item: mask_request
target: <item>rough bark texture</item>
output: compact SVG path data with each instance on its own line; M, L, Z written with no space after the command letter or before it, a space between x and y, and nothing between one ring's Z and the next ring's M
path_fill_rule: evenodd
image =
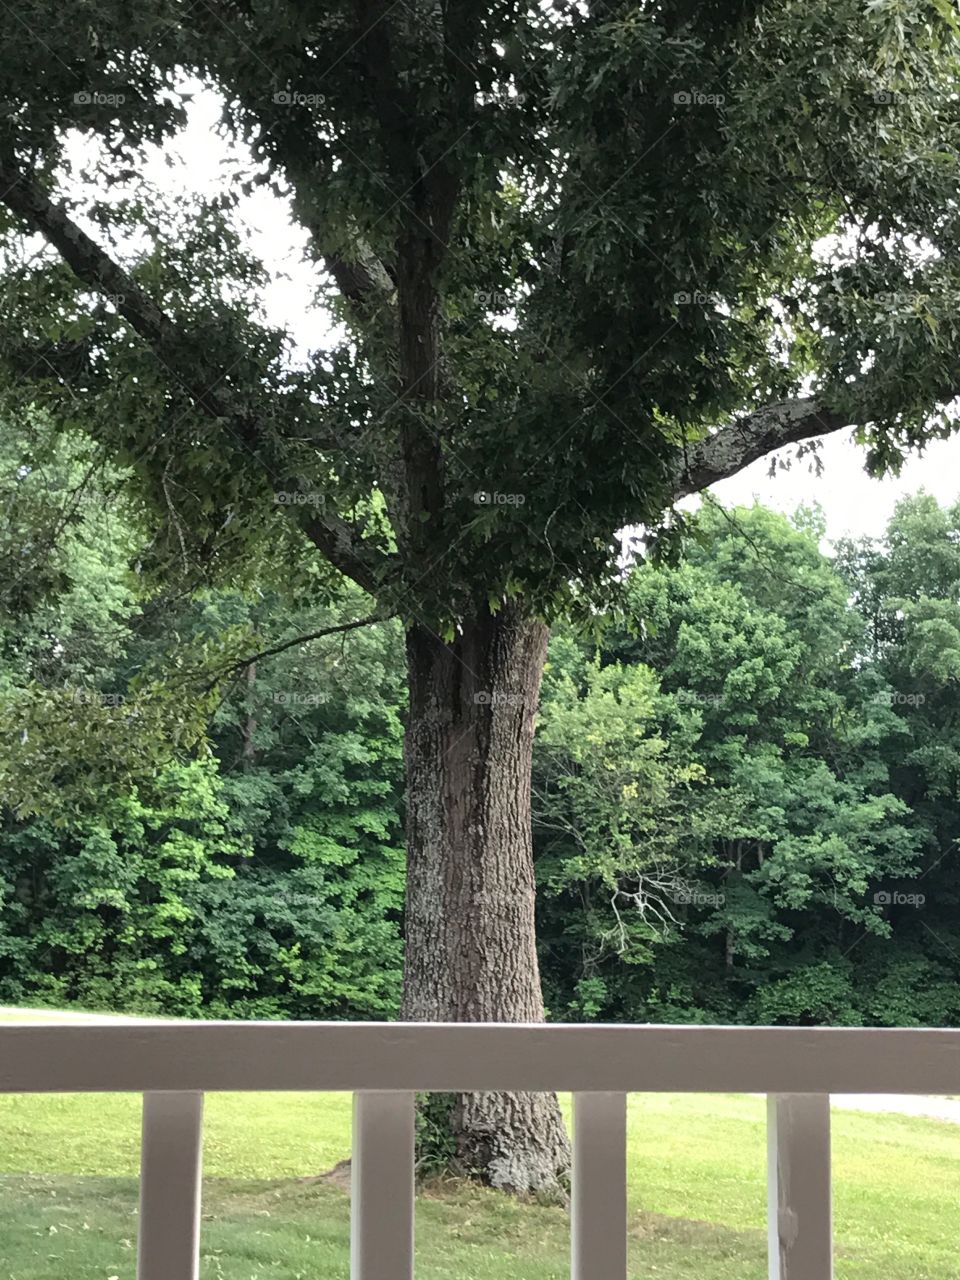
M530 824L530 777L535 720L547 640L547 629L512 606L493 616L484 610L468 623L457 641L447 646L426 629L414 627L407 636L411 707L406 744L408 791L408 861L404 1019L419 1021L543 1021L544 1012L535 944L535 893ZM556 1193L563 1187L569 1165L569 1145L554 1095L485 1093L458 1097L451 1116L457 1167L505 1190Z

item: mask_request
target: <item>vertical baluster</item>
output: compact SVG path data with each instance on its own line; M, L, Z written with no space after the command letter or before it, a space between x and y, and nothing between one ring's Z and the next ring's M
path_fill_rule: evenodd
M768 1234L769 1280L833 1280L833 1258L830 1132L830 1100L827 1094L789 1094L768 1096Z
M574 1093L573 1158L573 1179L571 1217L572 1280L625 1280L627 1261L626 1158L626 1094L611 1092Z
M388 1092L370 1091L354 1093L353 1120L353 1146L351 1178L351 1280L412 1280L414 1248L414 1094L409 1092Z
M147 1092L143 1097L137 1280L198 1280L201 1202L202 1128L203 1094L196 1092Z

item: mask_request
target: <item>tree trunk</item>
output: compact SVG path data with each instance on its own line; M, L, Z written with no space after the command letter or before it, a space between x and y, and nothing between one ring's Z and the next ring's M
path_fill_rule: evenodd
M544 1013L535 943L535 899L530 810L532 746L548 630L512 604L494 615L482 609L452 644L445 644L425 628L414 626L407 635L410 705L406 742L408 857L403 1018L414 1021L540 1022ZM555 1095L482 1093L457 1097L451 1113L455 1168L495 1186L519 1192L561 1193L569 1166L569 1146Z
M249 772L256 762L256 755L255 738L257 727L257 721L252 711L252 700L257 678L257 668L256 663L250 663L246 669L247 695L247 714L244 724L241 728L242 746L241 756L243 772Z

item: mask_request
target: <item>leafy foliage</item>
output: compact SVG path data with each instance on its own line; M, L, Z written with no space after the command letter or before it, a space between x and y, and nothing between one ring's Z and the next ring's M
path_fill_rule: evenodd
M482 605L521 595L543 616L585 612L589 598L615 590L618 528L643 522L672 546L678 525L666 516L687 474L707 482L690 458L709 431L742 415L714 450L722 474L782 443L857 423L876 469L895 467L909 446L953 427L946 406L957 388L957 21L948 3L666 4L376 4L366 18L342 0L315 13L279 3L105 3L68 12L52 0L29 0L0 64L6 106L0 131L5 211L1 392L12 422L42 404L60 423L82 428L125 469L154 526L153 568L187 556L218 575L254 578L265 560L330 577L330 563L401 614L454 637L458 622ZM302 230L324 296L348 332L329 349L293 356L291 337L266 323L259 300L269 275L241 234L244 195L263 188L281 198ZM137 173L144 146L173 144L190 112L190 80L220 95L223 133L236 145L222 196L173 204ZM795 398L810 393L793 428L770 435L762 410L790 418ZM305 499L278 508L278 491Z
M821 528L808 512L792 525L762 508L726 512L707 504L700 517L698 542L681 569L637 570L628 588L633 629L608 635L599 658L609 683L620 681L625 661L653 693L631 721L648 754L668 746L687 771L698 769L701 783L666 796L651 789L642 828L627 852L609 837L600 842L605 859L589 868L574 845L585 827L558 836L548 821L540 827L540 877L548 895L541 905L548 978L556 993L576 991L572 1011L587 1016L774 1022L890 1022L905 1019L914 997L932 1022L951 1021L956 1002L941 979L932 914L919 914L913 899L935 900L925 860L952 876L956 831L930 831L918 795L931 785L904 786L904 734L921 733L926 703L917 692L914 650L902 639L888 648L913 674L872 661L867 619L850 603L843 565L869 563L870 572L858 580L861 597L879 598L883 633L892 631L903 602L884 598L904 541L918 557L914 504L906 503L891 525L890 549L847 550L834 565L817 548ZM559 699L579 679L579 699L605 726L592 745L622 740L616 705L597 700L595 670L568 642L554 649L567 667ZM554 811L568 811L568 791L586 786L598 760L557 780L542 754L537 769ZM661 896L655 919L641 897L626 916L614 908L643 875ZM918 499L941 538L939 554L947 552L947 520L928 499ZM608 795L608 822L628 819L629 805ZM543 733L550 739L553 710L548 706ZM931 647L932 673L944 669ZM955 813L955 788L943 807ZM673 851L664 865L663 842Z
M181 597L158 594L130 569L142 550L134 514L118 512L97 473L75 508L55 509L83 447L63 445L45 462L38 454L42 431L22 450L8 531L11 557L18 538L45 522L51 533L51 577L36 592L32 608L7 618L0 672L2 718L14 743L0 765L4 807L0 837L0 1000L36 999L181 1014L266 1017L389 1016L397 1007L401 964L400 918L404 870L399 828L401 769L401 684L396 633L389 627L354 631L283 649L287 641L354 617L354 602L344 599L334 610L304 596L295 608L283 593L196 590ZM237 644L249 658L268 638L281 653L231 669ZM212 670L220 675L217 689L205 684Z
M598 648L562 629L553 637L544 685L534 782L542 967L553 1017L875 1024L950 1023L960 1015L956 983L960 746L955 740L957 680L949 654L960 631L957 512L921 495L900 504L883 541L841 544L834 560L823 555L818 513L802 510L791 523L764 509L702 508L684 566L636 569ZM387 1017L397 1009L402 955L403 846L400 838L403 700L399 628L366 627L283 648L286 641L356 615L358 601L291 605L283 591L199 591L178 601L148 596L124 567L138 544L135 524L100 526L100 504L89 502L56 538L56 572L30 610L8 621L1 679L11 698L61 696L58 760L78 754L71 802L40 815L6 808L0 839L0 997L211 1016ZM282 650L228 672L202 742L191 748L168 744L138 779L98 769L81 744L91 734L89 712L123 718L131 680L169 654L171 631L191 653L202 636L243 635L248 659L259 645Z

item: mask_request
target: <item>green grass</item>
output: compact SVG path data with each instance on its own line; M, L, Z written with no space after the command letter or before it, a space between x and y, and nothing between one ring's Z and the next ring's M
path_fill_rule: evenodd
M312 1177L329 1169L349 1153L350 1108L347 1096L304 1094L210 1095L206 1105L202 1280L347 1280L349 1200L338 1187ZM134 1280L139 1099L128 1095L0 1096L0 1280ZM653 1095L630 1098L631 1276L648 1280L762 1280L765 1274L765 1133L763 1100L749 1096ZM960 1280L956 1243L960 1202L960 1130L944 1122L841 1111L834 1114L835 1198L838 1280ZM563 1211L453 1184L429 1189L419 1197L417 1215L418 1276L423 1280L558 1280L568 1277L568 1227Z

